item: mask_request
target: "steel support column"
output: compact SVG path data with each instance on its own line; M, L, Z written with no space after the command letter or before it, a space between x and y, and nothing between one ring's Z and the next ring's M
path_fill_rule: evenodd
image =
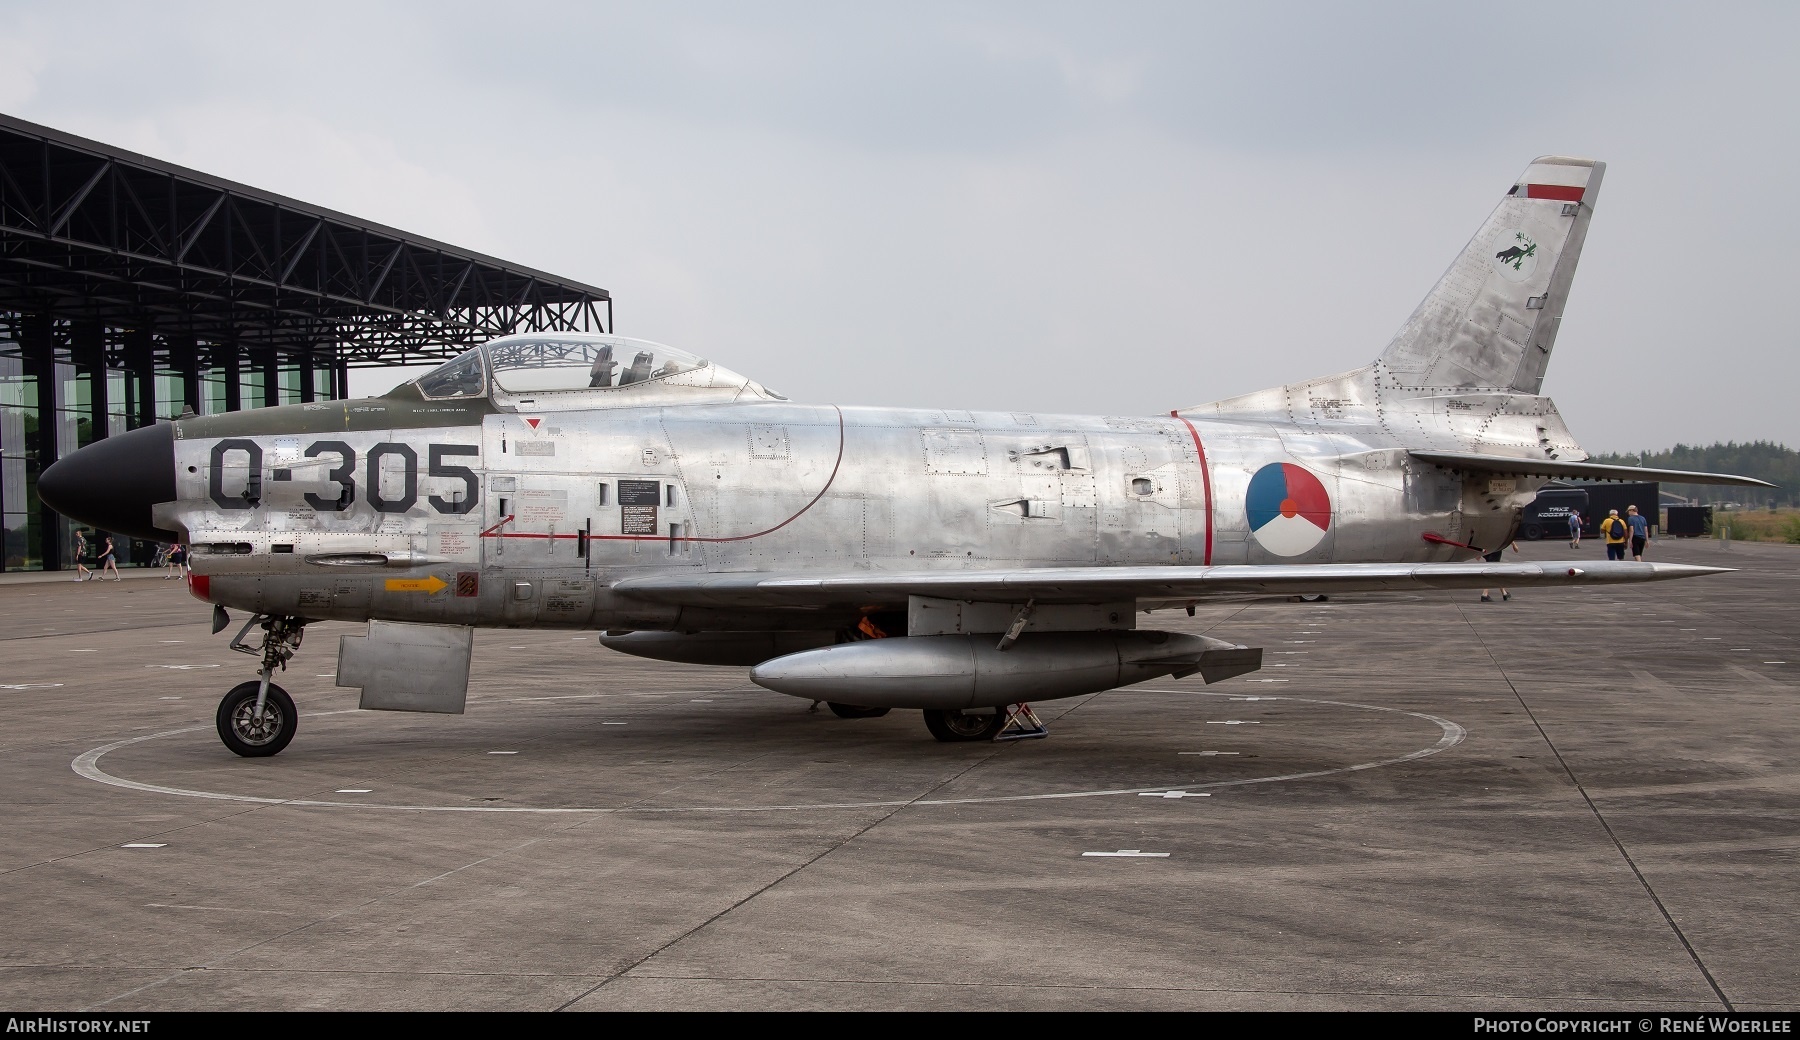
M27 482L32 501L28 505L36 514L39 530L39 552L44 570L64 570L65 540L61 533L61 517L35 497L36 476L57 460L57 433L54 321L48 314L27 314L22 316L19 328L19 338L25 374L35 380L37 394L35 406L28 414L35 419L36 432L27 436Z
M315 368L316 360L312 351L309 347L298 354L299 374L299 394L301 403L312 403L315 399Z

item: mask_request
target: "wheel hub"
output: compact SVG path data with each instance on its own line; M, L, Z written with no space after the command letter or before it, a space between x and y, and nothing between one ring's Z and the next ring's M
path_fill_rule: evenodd
M269 743L281 731L282 717L278 708L273 703L265 703L261 712L257 711L254 701L248 701L237 709L232 718L232 727L236 735L247 744L260 745Z
M982 734L994 721L993 715L981 715L958 712L951 712L944 720L947 727L961 736L976 736Z

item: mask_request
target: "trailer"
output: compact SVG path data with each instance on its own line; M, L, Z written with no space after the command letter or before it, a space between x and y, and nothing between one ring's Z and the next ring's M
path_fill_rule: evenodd
M1712 506L1669 506L1667 533L1674 537L1706 537L1712 532Z
M1570 513L1576 513L1585 517L1589 510L1589 495L1585 489L1565 487L1545 487L1521 513L1519 537L1530 542L1546 539L1568 539Z

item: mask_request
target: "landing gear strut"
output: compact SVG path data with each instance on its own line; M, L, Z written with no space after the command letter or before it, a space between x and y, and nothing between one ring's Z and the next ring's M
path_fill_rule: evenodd
M306 620L298 617L254 615L229 644L231 650L260 657L259 679L235 686L222 700L216 715L217 730L225 746L242 757L265 757L277 754L287 746L297 730L297 711L287 691L270 681L275 670L284 668L300 647ZM245 638L255 626L261 626L261 644L255 648L245 643Z

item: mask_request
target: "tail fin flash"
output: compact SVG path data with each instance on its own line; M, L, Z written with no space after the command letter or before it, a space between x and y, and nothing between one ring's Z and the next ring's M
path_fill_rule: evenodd
M1398 387L1507 390L1534 395L1539 393L1602 179L1604 162L1547 155L1534 161L1399 332L1375 365L1379 380Z

